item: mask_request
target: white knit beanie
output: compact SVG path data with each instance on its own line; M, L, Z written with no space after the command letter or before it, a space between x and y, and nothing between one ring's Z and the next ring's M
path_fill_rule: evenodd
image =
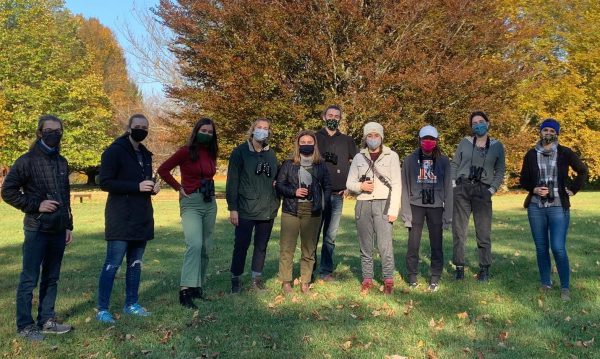
M365 137L370 133L376 133L380 135L383 140L384 136L384 130L383 126L378 123L374 122L370 122L366 124L365 125L363 131L363 136Z

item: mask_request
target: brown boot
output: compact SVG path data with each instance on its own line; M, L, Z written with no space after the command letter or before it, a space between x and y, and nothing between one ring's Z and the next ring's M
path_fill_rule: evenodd
M301 288L301 292L304 294L308 294L310 291L310 285L308 284L302 283Z
M394 283L393 279L391 278L387 278L385 279L384 280L384 294L386 295L390 295L393 293Z
M293 290L290 282L283 282L282 285L282 290L284 293L285 294L289 294L293 292Z

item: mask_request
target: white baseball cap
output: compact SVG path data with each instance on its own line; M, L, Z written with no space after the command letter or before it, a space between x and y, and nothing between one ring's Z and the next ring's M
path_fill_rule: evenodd
M437 129L434 127L430 125L428 125L423 127L422 127L419 132L419 138L422 138L428 136L438 139L439 135Z

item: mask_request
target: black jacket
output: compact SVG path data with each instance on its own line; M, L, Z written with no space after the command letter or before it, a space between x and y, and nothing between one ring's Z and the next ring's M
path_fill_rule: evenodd
M300 165L294 164L292 160L285 160L280 169L277 178L276 186L277 192L283 197L282 212L297 216L298 200L295 193L299 186L299 171ZM325 204L330 201L331 193L331 186L329 174L326 167L323 163L313 164L313 181L309 190L313 197L312 206L312 216L320 216Z
M351 161L358 152L358 149L352 137L341 133L339 130L331 137L325 128L315 132L320 153L326 159L325 163L327 167L332 185L332 191L338 192L345 189ZM328 153L335 154L335 165Z
M154 238L154 229L153 210L150 192L139 192L139 182L152 179L152 154L143 145L139 146L143 159L143 167L139 164L134 148L127 136L120 136L102 153L99 178L101 189L109 193L105 210L105 237L106 241L113 240L131 241L150 240Z
M587 176L588 170L586 166L574 152L570 148L558 145L557 164L558 190L562 206L565 209L570 208L570 204L569 197L565 189L565 187L575 194L582 188ZM528 196L524 204L526 208L529 204L530 200L533 195L533 190L538 184L539 169L537 161L537 153L534 147L526 153L523 162L520 178L520 183L521 187L529 191ZM572 181L568 176L569 166L578 174Z
M69 172L67 160L57 152L51 154L42 148L42 144L38 140L31 150L17 159L7 175L2 186L1 194L4 201L25 213L24 222L24 230L58 233L67 229L73 230L73 224L70 203ZM38 211L41 201L52 198L60 203L57 211L50 213L42 213Z

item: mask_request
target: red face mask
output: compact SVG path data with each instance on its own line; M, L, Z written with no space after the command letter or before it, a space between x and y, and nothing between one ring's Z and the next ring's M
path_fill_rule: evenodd
M420 143L421 147L424 152L429 153L433 151L436 147L437 146L437 142L436 140L424 139L420 141Z

